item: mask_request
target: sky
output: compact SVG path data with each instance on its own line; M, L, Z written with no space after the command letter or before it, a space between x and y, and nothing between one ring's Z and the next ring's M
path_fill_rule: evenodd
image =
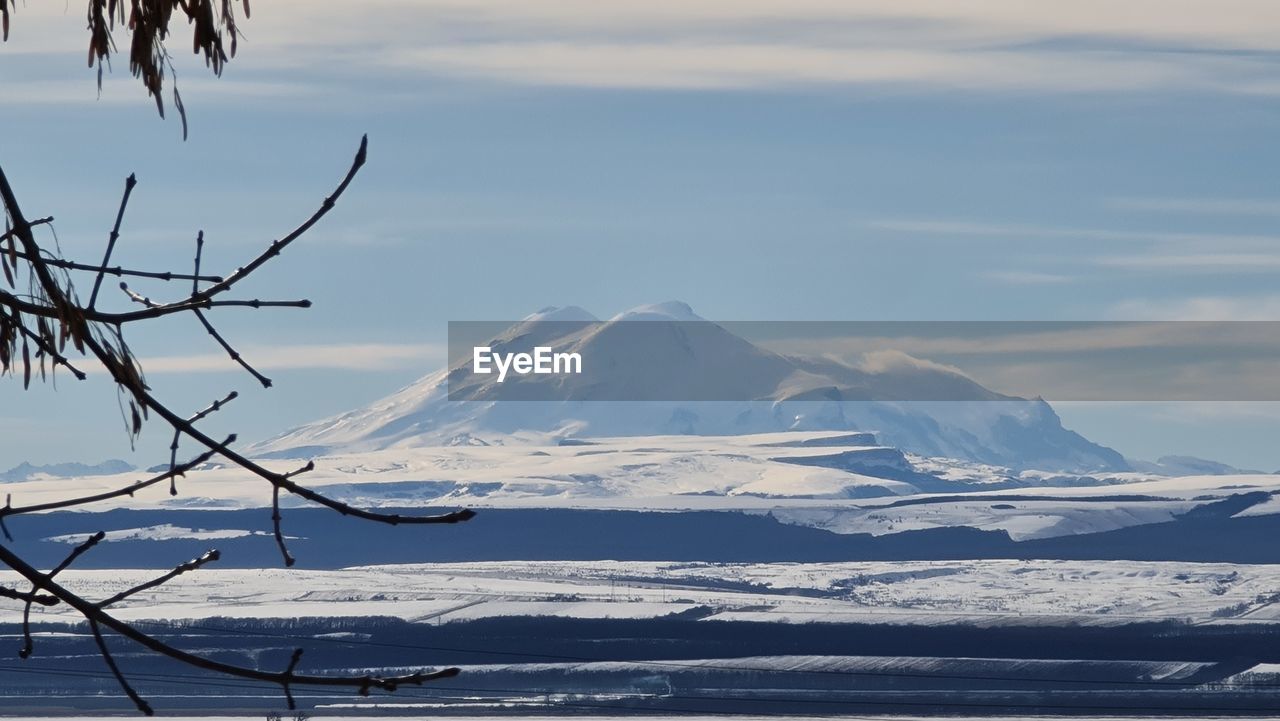
M186 143L173 113L163 121L119 55L98 92L79 4L33 0L12 10L10 40L0 46L0 161L30 216L52 215L64 254L88 262L100 255L127 174L139 176L116 258L143 268L189 267L196 230L206 232L206 269L233 269L310 214L345 171L363 133L369 134L369 162L332 214L244 287L249 297L310 298L312 310L219 310L217 324L277 382L270 392L257 391L190 318L162 321L129 336L158 394L194 411L235 388L245 395L208 425L253 440L373 400L440 366L447 320L517 319L547 305L581 305L603 318L637 305L679 299L712 320L1280 320L1280 197L1271 174L1280 160L1280 6L1270 0L1077 2L826 0L363 0L275 0L254 3L236 58L214 79L179 34L170 45L191 131ZM1280 468L1280 404L1246 403L1056 404L1068 426L1136 458L1188 453L1270 471ZM57 387L0 390L0 466L120 457L143 467L164 460L169 438L155 425L131 452L114 393L101 377L77 385L64 377ZM184 289L157 283L137 287L156 298L177 297ZM112 287L112 308L129 305Z

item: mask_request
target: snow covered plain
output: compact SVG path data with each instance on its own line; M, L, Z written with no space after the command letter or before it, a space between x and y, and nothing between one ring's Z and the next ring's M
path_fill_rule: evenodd
M1280 474L1171 476L1127 472L1089 475L1018 471L996 466L911 455L872 443L866 434L789 432L738 436L656 436L594 439L567 445L551 444L540 434L515 434L503 444L405 448L317 457L316 470L302 477L309 486L356 505L375 507L464 506L479 508L575 508L671 511L694 510L733 510L772 514L781 521L844 533L890 534L903 531L957 526L1006 531L1015 540L1091 533L1167 521L1203 505L1249 492L1257 495L1238 516L1280 514ZM215 466L191 472L179 482L179 496L171 497L163 484L93 508L218 509L260 508L269 497L262 481L238 470ZM136 482L140 473L5 484L15 503L39 503L64 497L70 487L81 493L105 491ZM136 536L182 534L182 529L136 529ZM294 469L298 461L266 461L282 471Z
M772 665L793 663L926 664L945 686L939 664L953 664L961 675L994 663L1005 676L1028 664L1045 663L1043 638L1088 637L1087 649L1053 674L1094 678L1132 683L1174 672L1215 680L1243 671L1272 673L1254 661L1273 659L1255 648L1280 625L1280 565L1088 560L991 560L708 563L704 561L506 560L335 567L380 558L376 543L370 554L317 569L207 567L112 608L121 618L162 626L210 626L182 639L219 652L257 654L279 642L252 633L276 634L302 618L309 661L336 669L397 666L401 635L423 634L419 643L434 647L488 627L503 648L544 653L549 627L570 656L611 659L606 664L494 663L493 657L474 660L467 682L496 692L479 700L409 696L399 700L316 697L308 701L329 713L414 715L441 712L496 713L517 708L556 712L534 688L571 670L576 690L613 709L641 687L648 702L679 706L644 684L672 676L647 667L682 649L681 663ZM1280 475L1168 476L1146 473L1064 474L905 454L856 432L789 432L756 435L599 438L563 443L542 434L516 434L500 444L412 447L319 456L306 484L354 504L386 508L467 506L490 511L465 528L507 514L507 521L612 510L594 529L606 536L621 517L687 518L700 538L710 532L704 516L743 518L796 533L833 537L807 528L764 523L764 513L783 523L880 538L930 529L996 530L1030 544L1156 524L1211 511L1216 521L1254 525L1279 512ZM111 531L98 553L134 548L153 570L72 568L58 578L89 598L103 598L158 575L151 558L174 562L173 551L249 543L273 550L262 508L270 502L265 484L234 469L209 466L180 479L176 498L162 484L92 510L142 508L103 516L59 514L29 539L58 558L99 521ZM146 476L138 473L5 484L16 505L123 487ZM78 620L58 608L33 611L45 663L96 662L59 624ZM338 527L329 514L310 526L298 510L286 513L285 532L299 535L299 548ZM1232 666L1209 647L1224 635L1253 640L1247 657ZM955 702L1006 703L1003 689L950 689ZM1155 628L1177 632L1182 656L1142 647ZM661 629L674 630L708 635L694 645L665 647ZM382 645L339 647L337 637L395 633ZM726 686L752 693L758 681L745 669ZM173 710L228 708L203 696ZM0 608L0 624L20 624L21 607ZM729 648L745 627L760 649ZM901 689L883 697L885 708L914 694ZM606 538L573 540L614 553ZM1030 693L1055 693L1025 678L1019 687ZM287 472L302 462L276 459L266 463ZM100 696L86 695L80 708L102 709ZM1155 703L1156 709L1181 708L1181 696ZM98 694L102 679L86 677L86 694ZM31 704L44 704L46 690L31 687ZM683 682L696 691L707 680L692 674ZM499 691L526 688L514 704ZM1078 688L1074 703L1100 703ZM623 558L708 558L673 554ZM370 616L395 620L385 631ZM608 626L607 644L591 634ZM796 635L810 645L794 650Z
M1162 562L1036 561L895 562L724 564L657 562L532 562L524 561L373 566L324 571L272 569L246 570L205 569L172 581L160 591L140 594L114 608L120 618L157 620L387 616L431 625L512 616L585 618L648 619L683 613L700 619L797 623L877 623L943 625L1113 625L1139 621L1179 620L1194 624L1269 623L1280 622L1280 566ZM65 584L92 598L104 598L156 575L152 570L70 570L59 576ZM65 611L36 609L40 621L74 620ZM19 621L21 608L0 608L0 623ZM13 584L13 574L0 574L0 583Z

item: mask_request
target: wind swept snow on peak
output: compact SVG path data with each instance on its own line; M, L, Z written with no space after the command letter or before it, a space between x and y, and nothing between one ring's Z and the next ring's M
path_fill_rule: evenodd
M687 303L673 300L661 303L642 305L615 315L610 321L641 321L648 320L686 322L705 322L706 320L695 313Z
M541 309L523 318L522 322L591 322L599 320L588 311L575 305L561 307L549 306Z

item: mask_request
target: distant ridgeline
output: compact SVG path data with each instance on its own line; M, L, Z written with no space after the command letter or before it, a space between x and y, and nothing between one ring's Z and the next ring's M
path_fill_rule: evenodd
M44 477L53 478L69 478L118 474L135 470L134 466L124 461L115 459L92 465L76 462L58 463L38 466L25 462L0 473L0 482L20 482Z

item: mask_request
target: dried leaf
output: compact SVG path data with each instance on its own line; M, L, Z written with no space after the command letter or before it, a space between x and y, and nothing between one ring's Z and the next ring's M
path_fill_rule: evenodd
M174 104L178 111L182 126L183 134L183 141L187 140L188 136L188 126L187 115L179 92L175 81L173 92L173 96Z

